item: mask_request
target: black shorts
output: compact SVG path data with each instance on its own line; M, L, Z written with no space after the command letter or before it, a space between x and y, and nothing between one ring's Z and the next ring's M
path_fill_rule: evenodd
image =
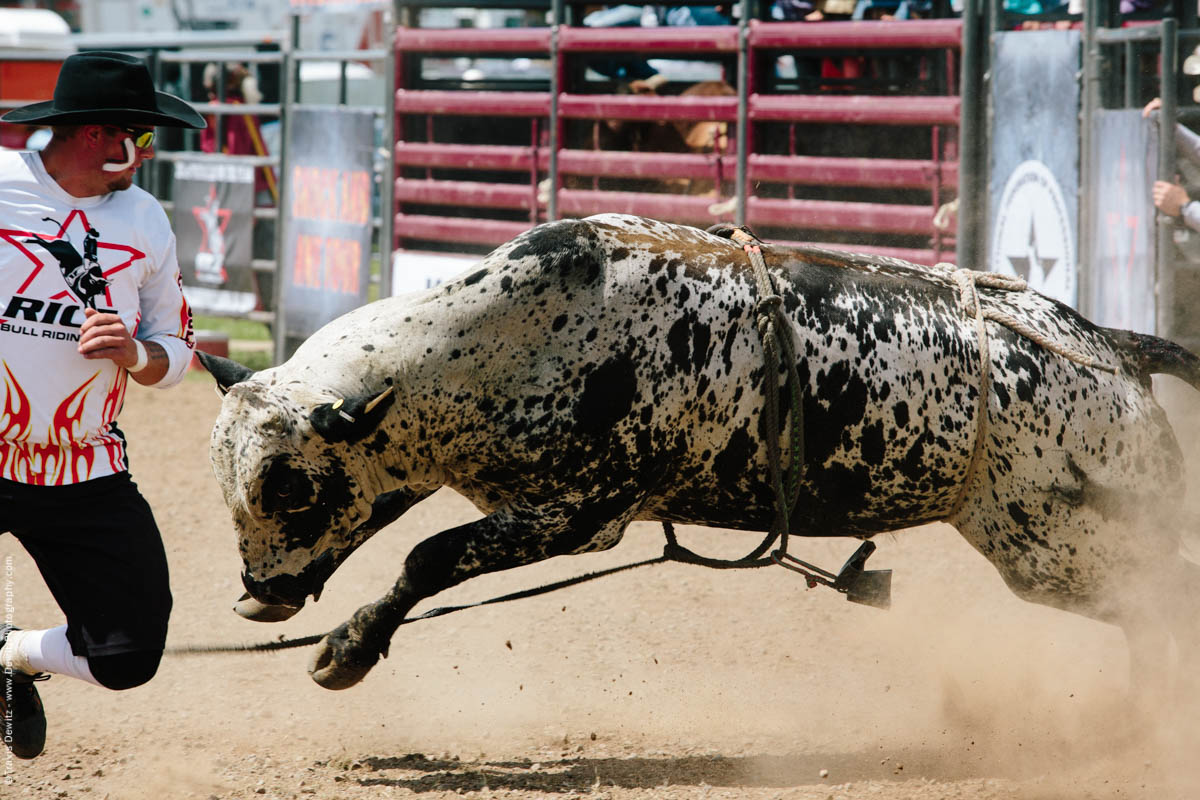
M145 650L163 649L172 602L164 547L151 510L127 472L64 486L36 486L0 479L0 531L12 532L36 563L46 583L67 619L69 641L76 656L101 656Z

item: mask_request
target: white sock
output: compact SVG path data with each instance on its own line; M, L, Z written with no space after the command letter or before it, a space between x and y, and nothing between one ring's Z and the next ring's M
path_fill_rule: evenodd
M49 630L32 630L10 631L5 646L0 653L0 665L29 674L44 672L70 676L98 686L103 686L93 677L86 658L74 655L67 637L67 626L63 625Z
M0 650L0 668L30 674L34 671L28 665L21 648L21 639L29 635L31 631L17 630L10 630L5 639L5 644Z

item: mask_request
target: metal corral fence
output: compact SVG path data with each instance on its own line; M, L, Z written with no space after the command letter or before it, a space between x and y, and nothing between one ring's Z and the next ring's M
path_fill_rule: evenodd
M290 332L283 321L289 311L280 299L288 284L280 279L280 258L286 251L286 233L293 216L280 217L281 202L287 199L290 163L288 122L307 110L336 117L352 110L375 118L372 148L376 155L369 168L368 197L370 236L356 284L375 281L379 295L390 293L390 271L370 268L371 264L387 263L387 243L391 241L390 193L382 191L392 170L385 142L391 141L391 113L385 102L390 93L391 49L298 50L291 43L300 40L301 15L292 15L289 31L271 32L204 31L152 37L78 36L78 48L120 50L145 58L159 87L188 99L208 119L214 131L162 130L155 158L139 177L139 182L159 199L170 214L175 212L174 177L178 162L247 167L254 169L264 188L256 192L253 210L254 225L252 266L258 301L254 310L232 313L272 325L277 362L291 351L317 321ZM228 70L244 67L262 92L258 103L226 96ZM237 123L249 132L247 152L231 152L224 146L226 126ZM205 135L218 144L202 152L201 140ZM376 70L365 69L364 64L375 64ZM364 301L367 292L356 292Z
M1126 154L1115 148L1130 148L1129 161L1138 162L1137 138L1114 142L1108 128L1123 117L1132 119L1136 130L1139 120L1149 139L1142 150L1146 173L1145 185L1155 179L1184 184L1190 195L1200 198L1200 165L1176 153L1176 123L1188 123L1193 129L1200 120L1200 90L1196 90L1196 65L1182 66L1200 43L1200 32L1193 12L1190 29L1182 30L1177 19L1168 18L1125 27L1090 27L1084 54L1083 151L1092 167L1082 174L1081 196L1088 202L1081 233L1084 257L1095 264L1093 298L1140 291L1148 307L1139 326L1122 319L1104 319L1104 307L1083 308L1106 323L1164 335L1194 349L1200 349L1200 319L1193 310L1200 299L1200 232L1189 229L1180 218L1157 213L1145 195L1149 185L1126 186L1121 175L1111 176L1113 163ZM1141 214L1118 215L1107 207L1113 195L1136 191L1146 210ZM1154 97L1161 99L1161 107L1149 121L1140 120L1143 107ZM1121 229L1135 226L1144 233L1145 244L1120 235ZM1119 250L1105 246L1118 239ZM1104 20L1106 15L1097 12L1095 19ZM1104 5L1092 0L1102 13Z
M313 113L349 117L353 109L375 116L368 250L378 265L379 294L391 294L391 255L402 269L423 252L473 257L543 221L614 210L704 226L719 221L746 223L769 241L815 243L887 254L927 263L958 260L978 268L999 268L985 248L996 214L995 138L1013 120L996 118L995 57L1014 27L990 6L968 0L962 19L793 23L750 19L745 6L739 24L678 28L612 27L542 23L576 18L557 2L528 15L529 0L508 1L519 28L420 28L421 12L450 0L401 4L393 48L339 52L294 50L300 17L290 31L271 33L208 32L138 40L76 37L80 49L120 49L146 56L161 88L191 100L218 125L250 115L273 132L261 154L198 153L197 133L164 129L156 165L139 179L171 209L173 162L198 158L268 171L275 179L253 208L259 304L247 316L274 324L279 358L291 349L280 321L279 255L285 248L280 213L293 177L287 121ZM1078 137L1078 184L1063 183L1063 194L1077 201L1078 307L1104 324L1118 324L1200 342L1190 306L1200 291L1200 236L1148 207L1148 184L1113 191L1112 160L1106 152L1117 124L1137 135L1126 150L1152 153L1142 181L1175 177L1174 136L1150 139L1139 109L1153 96L1162 97L1162 129L1200 117L1190 80L1180 80L1181 65L1200 38L1195 20L1118 20L1111 0L1092 0L1067 46L1076 62L1079 114L1064 108L1071 126L1019 134L1026 141L1049 142ZM253 105L204 95L201 72L237 62L251 70L263 93ZM654 94L629 93L610 64L645 60L671 79ZM713 133L702 145L672 148L654 140L665 132L689 130L701 122ZM289 263L285 276L317 296L327 287L308 263ZM303 65L322 62L333 67L322 96L310 92ZM355 99L355 76L364 61L378 67L366 95ZM1 83L0 107L12 107L42 97L16 97ZM365 283L335 273L333 289ZM1150 321L1130 323L1115 312L1146 316ZM705 94L688 91L699 84L725 89Z
M134 36L112 34L78 35L74 40L79 50L117 50L144 58L159 88L189 101L213 125L216 142L223 141L228 118L250 116L256 129L270 131L281 119L280 91L286 73L283 66L288 46L287 31L204 31ZM170 215L175 213L173 174L176 162L182 159L201 160L215 164L241 165L277 174L281 161L280 153L267 148L277 137L268 133L262 154L203 152L198 131L163 128L159 132L155 158L138 173L137 182L157 197ZM263 202L253 208L255 241L252 264L260 300L254 309L238 315L270 324L274 319L273 275L276 269L275 227L278 216L277 201ZM263 102L253 104L229 102L226 97L226 67L234 62L245 65L263 92ZM210 87L205 86L205 68L216 68L216 82Z
M958 180L960 19L802 23L748 21L739 25L669 28L559 26L538 28L473 30L402 27L396 32L396 249L476 252L504 241L540 221L605 212L623 212L704 226L726 220L747 224L773 241L806 241L867 250L929 263L954 259L953 216L938 212L954 195ZM730 92L707 96L679 93L689 83L672 81L674 94L621 93L619 84L588 71L595 62L631 58L677 60L712 65ZM703 150L605 149L605 126L687 126L698 121L724 125L721 139ZM437 77L437 67L457 59L543 65L544 78L524 78L527 88L512 89L513 79ZM705 191L679 193L688 183Z

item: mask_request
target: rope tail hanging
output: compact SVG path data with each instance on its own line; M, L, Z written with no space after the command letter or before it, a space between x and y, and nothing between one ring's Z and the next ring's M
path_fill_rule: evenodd
M674 560L716 568L754 568L782 562L786 553L791 514L799 495L802 465L804 460L802 401L796 355L791 326L784 313L782 296L779 292L762 256L760 241L745 227L717 224L706 231L741 245L751 264L757 298L754 308L755 324L763 346L764 358L763 394L769 478L776 505L774 518L766 537L752 552L737 560L707 558L679 545L670 522L663 523L667 543L664 553ZM778 378L781 362L785 372L785 383L791 415L791 431L787 470L783 469L781 448L782 424ZM777 539L781 544L769 557L763 557Z
M403 619L399 624L403 625L463 610L536 596L583 583L598 578L641 567L672 560L665 554L659 557L592 572L473 603L435 608L421 614ZM328 634L322 633L294 639L281 639L274 641L250 644L195 645L179 646L165 648L164 653L172 656L229 653L271 652L311 645L319 642Z

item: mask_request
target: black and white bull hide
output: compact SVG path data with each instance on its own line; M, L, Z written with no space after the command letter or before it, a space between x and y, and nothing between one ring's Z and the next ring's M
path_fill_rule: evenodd
M785 396L786 372L766 375L752 268L741 246L701 230L628 216L605 215L541 225L495 250L466 275L418 295L376 301L329 323L279 366L254 373L226 359L204 357L225 396L211 438L211 462L236 526L246 588L258 603L297 610L362 542L441 486L454 487L486 516L427 538L412 549L393 588L322 639L309 669L313 679L327 689L353 686L373 667L408 611L419 601L476 575L614 546L633 520L659 520L752 531L767 531L775 514L764 420L764 381ZM1034 292L979 288L983 310L1002 312L1111 371L1085 366L994 321L985 322L990 362L983 436L977 448L982 370L975 315L963 306L949 270L815 249L766 247L763 252L793 332L802 394L803 481L789 529L797 535L860 537L943 519L991 562L1019 597L1123 626L1133 651L1154 663L1173 636L1190 655L1200 634L1200 567L1180 557L1177 510L1184 491L1182 453L1151 388L1150 373L1171 373L1200 386L1200 360L1163 339L1097 327L1066 306ZM793 432L789 413L782 432L784 453Z

